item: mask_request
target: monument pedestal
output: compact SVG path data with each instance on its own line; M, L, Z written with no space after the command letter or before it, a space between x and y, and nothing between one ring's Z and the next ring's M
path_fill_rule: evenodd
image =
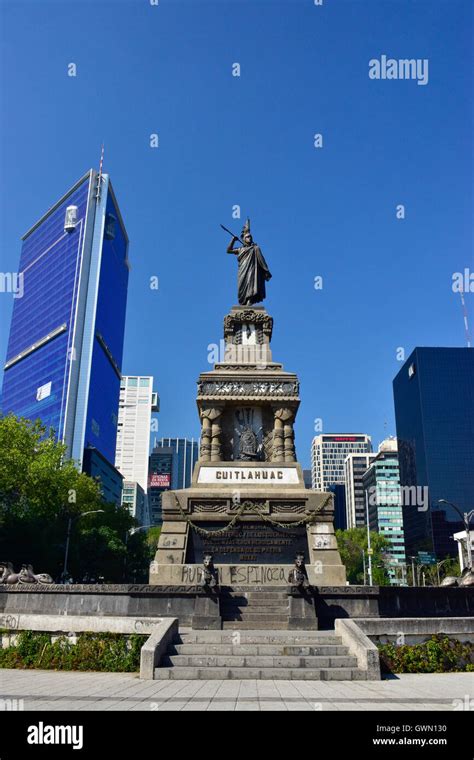
M304 555L307 580L312 586L344 586L346 581L345 569L341 562L333 527L333 495L305 488L301 466L296 461L293 425L300 401L298 376L284 371L282 365L272 361L270 345L273 321L263 307L235 306L224 320L225 360L199 376L197 403L202 426L200 456L194 470L192 486L188 489L164 492L162 496L163 525L155 558L150 569L150 583L167 585L200 584L204 579L203 556L210 553L218 572L220 586L284 586L290 584L297 554Z

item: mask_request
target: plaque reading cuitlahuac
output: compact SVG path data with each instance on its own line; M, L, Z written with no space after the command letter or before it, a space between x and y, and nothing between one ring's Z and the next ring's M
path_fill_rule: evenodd
M284 468L274 467L252 467L226 466L205 466L200 469L198 477L198 484L222 483L247 483L256 485L271 485L275 484L282 485L297 485L299 482L297 467L288 467Z
M202 555L208 552L212 553L216 564L233 564L244 563L269 564L273 563L282 564L289 564L293 562L296 552L307 552L307 543L306 530L304 526L296 526L290 529L283 529L265 522L243 522L222 533L212 535L212 531L222 528L222 523L205 522L202 526L206 529L206 534L193 530L189 538L186 556L186 564L200 562Z

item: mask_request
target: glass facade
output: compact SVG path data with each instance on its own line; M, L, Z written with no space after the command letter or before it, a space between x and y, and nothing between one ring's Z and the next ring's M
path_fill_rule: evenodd
M123 346L129 270L126 264L127 254L127 239L121 226L117 221L118 213L113 197L109 193L107 198L105 230L101 260L93 353L85 438L85 445L95 445L113 463L115 459L118 413ZM109 220L114 219L113 226Z
M439 504L438 499L445 499L454 503L463 511L472 510L474 502L474 350L467 348L416 348L399 371L393 382L401 485L428 489L428 501L426 505L418 500L403 498L403 514L407 554L412 555L421 550L434 551L440 559L448 555L456 556L457 550L452 534L463 529L458 513L451 507Z
M61 200L51 213L28 233L24 236L18 272L23 275L23 297L14 300L14 304L5 366L2 397L3 413L9 412L31 419L40 419L49 428L54 428L58 440L63 440L74 334L76 306L79 288L91 177L87 174L75 189ZM78 208L76 231L72 234L64 231L65 208L73 204Z
M99 175L91 170L24 235L19 268L23 281L24 297L15 299L3 382L2 411L31 419L39 418L48 429L53 427L57 439L66 443L68 453L88 474L103 473L103 494L113 494L113 501L120 503L120 495L116 498L116 477L105 473L104 466L94 462L95 456L84 452L92 447L114 467L119 395L129 268L127 256L128 240L108 175Z
M122 487L123 477L119 471L94 447L86 447L84 451L83 462L83 468L90 476L99 480L104 501L116 504L121 504L122 498Z
M374 508L376 517L376 524L375 529L391 544L387 550L387 561L386 565L391 584L397 585L406 583L406 564L404 534L398 456L396 452L381 452L376 457L363 477L363 484L369 504L369 509Z

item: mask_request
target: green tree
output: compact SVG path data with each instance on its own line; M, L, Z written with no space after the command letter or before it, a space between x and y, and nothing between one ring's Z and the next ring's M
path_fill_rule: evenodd
M336 535L342 562L346 567L349 584L359 585L364 583L363 556L362 552L364 552L367 571L367 584L368 582L368 557L367 553L368 543L366 527L343 530L337 530ZM371 547L373 551L372 558L372 573L374 585L389 585L389 578L386 568L385 555L390 545L386 538L374 531L370 531Z
M137 523L126 508L104 502L99 483L84 473L79 472L74 463L66 457L66 446L54 440L54 432L46 430L39 420L34 422L9 415L0 417L0 558L13 562L16 569L24 563L32 563L36 571L50 573L56 580L60 577L63 566L68 520L72 517L72 525L68 568L75 581L80 581L86 573L97 578L102 575L108 581L122 581L127 550L126 533ZM145 538L139 536L131 543L130 568L134 569L137 580L146 580L148 566L148 551ZM103 513L81 517L84 513L101 509Z
M149 554L150 561L154 560L155 555L161 531L161 527L156 526L150 529L147 533L147 542Z

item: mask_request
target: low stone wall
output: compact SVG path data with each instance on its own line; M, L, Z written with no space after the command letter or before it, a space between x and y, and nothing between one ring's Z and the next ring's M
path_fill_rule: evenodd
M376 644L382 644L391 643L401 645L406 644L410 645L422 643L430 639L434 635L446 636L464 643L474 643L474 618L463 618L453 617L451 618L403 618L359 619L357 623L360 629Z
M182 626L198 628L221 628L218 592L205 590L199 586L157 586L146 584L112 585L54 585L46 586L22 584L13 586L0 585L0 615L28 614L82 616L93 615L143 618L154 617L177 617ZM344 618L358 619L397 618L474 618L474 588L419 587L414 588L347 586L315 587L308 592L304 601L300 601L300 592L295 588L281 585L280 590L285 590L296 603L291 604L293 617L312 619L316 614L319 629L333 629L335 619ZM269 590L263 584L251 590ZM292 622L299 628L298 620Z
M315 606L320 628L333 628L335 619L342 618L358 619L363 618L420 618L457 617L474 618L474 588L424 587L378 587L350 586L345 588L337 587L324 587L315 589Z
M86 632L99 633L103 632L125 634L151 634L157 625L164 621L162 617L151 617L143 618L88 615L67 615L3 613L0 616L0 628L9 631L9 636L15 636L19 631L28 630L52 633L60 635Z
M92 585L88 584L66 585L56 585L22 584L11 586L0 584L0 615L31 615L90 616L148 618L178 617L181 625L199 628L220 628L219 602L216 594L205 590L198 586L169 587L144 584L136 585Z
M359 624L352 620L342 619L335 620L335 629L336 635L340 636L343 644L348 647L350 654L356 656L359 670L363 672L367 680L380 680L381 676L379 652L376 646L364 632Z
M177 638L179 625L177 618L170 618L159 623L155 628L141 649L140 670L140 679L154 680L154 669L158 667L162 658L166 653L169 644Z

